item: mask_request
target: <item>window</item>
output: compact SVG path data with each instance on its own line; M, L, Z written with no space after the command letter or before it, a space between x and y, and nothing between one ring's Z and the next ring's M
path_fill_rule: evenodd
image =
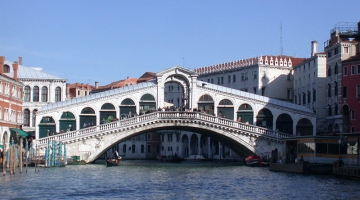
M330 105L328 105L328 116L332 116L332 110Z
M357 74L360 74L360 65L357 65Z
M356 97L359 98L360 98L360 85L356 85Z
M126 144L124 144L123 147L123 153L126 153Z
M39 87L38 86L34 86L33 89L33 102L39 102Z
M151 145L147 145L147 153L151 153Z
M245 80L244 73L241 73L241 80L244 81Z
M151 140L151 133L147 133L147 140Z
M167 134L168 138L168 142L172 142L172 134L170 133L171 134Z
M331 56L331 49L328 53L328 58L332 57Z
M328 68L327 73L328 71L328 76L329 78L332 74L331 73L331 66L329 64Z
M133 144L131 150L132 148L132 153L135 153L135 144Z
M334 68L336 68L334 70L334 74L338 74L338 64L336 63Z
M228 83L231 83L231 76L228 76Z
M342 94L343 98L347 98L347 86L344 86L343 89L342 93L343 92Z
M41 92L41 101L44 102L48 102L48 91L47 87L43 86Z
M217 80L217 84L220 85L220 77L218 77Z
M144 145L141 145L141 153L144 153Z
M233 78L233 82L236 82L236 75L234 73Z
M80 90L78 90L78 95L77 93L78 97L80 94Z
M257 77L257 71L254 71L253 74L253 79L256 79Z
M224 77L221 77L221 84L224 84Z
M355 111L353 110L351 110L351 119L354 120L355 120Z
M307 95L308 103L311 103L311 92L309 90Z
M347 67L344 67L344 76L347 76L348 74L348 72Z
M291 99L291 90L289 89L287 89L287 99Z
M337 115L338 115L338 104L335 104L334 110L334 114Z
M4 71L4 73L10 73L10 67L8 65L4 65L3 67Z
M57 102L61 101L61 88L59 87L58 86L55 90L55 102Z
M24 91L24 101L26 102L30 102L30 86L25 86Z
M306 95L307 94L303 93L303 99L302 103L303 105L306 104Z
M313 100L314 103L316 100L316 90L313 90L313 96L312 94Z
M254 94L257 94L257 88L255 86L253 89Z
M349 53L349 51L348 47L344 47L344 53Z
M29 127L30 125L30 111L27 109L24 110L24 114L23 118L24 116L23 125Z
M331 97L331 84L328 84L328 89L327 87L328 91L328 97Z
M351 66L351 75L355 75L355 66Z
M334 90L334 95L337 96L338 94L338 83L336 82L334 82L334 86L335 84L334 88L335 92Z

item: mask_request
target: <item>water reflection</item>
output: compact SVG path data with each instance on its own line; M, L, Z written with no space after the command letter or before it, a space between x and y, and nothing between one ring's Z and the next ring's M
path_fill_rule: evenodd
M167 163L132 161L124 161L121 166L107 168L103 165L90 165L68 166L61 168L40 169L37 173L33 168L29 168L28 173L10 175L0 178L2 199L121 199L248 199L357 199L360 195L359 188L360 182L356 180L342 179L327 175L318 176L271 172L266 168L254 168L229 164L209 163L183 163L179 164Z

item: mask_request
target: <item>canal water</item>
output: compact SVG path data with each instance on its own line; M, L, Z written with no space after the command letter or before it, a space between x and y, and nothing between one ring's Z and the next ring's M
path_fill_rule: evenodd
M306 175L276 172L271 172L266 168L246 167L238 164L208 163L165 163L153 161L136 161L124 160L120 166L107 168L101 164L77 165L70 165L60 168L40 168L39 172L32 168L28 168L28 172L19 173L18 168L16 174L11 176L8 174L0 178L0 199L7 199L360 199L360 180L337 178L331 175Z

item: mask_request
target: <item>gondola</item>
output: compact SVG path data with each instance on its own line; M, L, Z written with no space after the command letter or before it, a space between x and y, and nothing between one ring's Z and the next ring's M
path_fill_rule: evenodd
M120 165L121 157L116 158L118 159L112 158L106 158L105 156L105 163L106 167L118 166Z

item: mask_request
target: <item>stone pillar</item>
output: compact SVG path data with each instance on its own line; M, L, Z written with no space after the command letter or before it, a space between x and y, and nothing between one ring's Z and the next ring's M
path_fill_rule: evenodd
M211 156L211 141L210 137L207 137L207 147L208 145L207 152L208 158L212 157Z

